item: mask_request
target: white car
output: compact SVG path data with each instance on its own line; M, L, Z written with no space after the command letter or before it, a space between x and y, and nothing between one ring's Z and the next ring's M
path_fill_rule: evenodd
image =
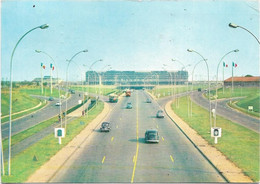
M60 102L56 102L55 106L61 106L61 103Z

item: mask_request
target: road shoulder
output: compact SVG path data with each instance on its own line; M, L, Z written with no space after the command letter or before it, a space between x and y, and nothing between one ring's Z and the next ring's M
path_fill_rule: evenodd
M191 141L194 145L203 155L205 157L218 169L229 182L247 182L245 183L252 182L252 181L248 176L244 175L243 171L239 168L232 162L226 158L223 154L214 147L208 144L208 142L204 139L194 130L185 122L179 117L177 116L171 108L171 105L172 101L169 101L165 106L165 111L169 117L182 131Z
M66 162L80 147L81 143L82 145L88 137L100 123L107 115L109 113L110 109L108 104L104 102L104 108L102 112L83 130L69 143L64 147L55 155L47 162L38 169L35 173L30 176L26 182L30 183L41 182L39 183L45 182L49 182L51 179L55 174Z

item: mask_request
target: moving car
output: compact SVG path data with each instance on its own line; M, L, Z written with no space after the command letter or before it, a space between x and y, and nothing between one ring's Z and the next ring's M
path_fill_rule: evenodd
M151 99L149 98L147 98L146 103L151 103Z
M104 122L101 124L100 131L103 132L109 132L111 130L110 125L110 123L108 122Z
M145 136L145 142L154 143L159 143L159 139L158 130L154 129L148 129L147 131L146 129Z
M164 112L162 110L158 110L157 114L156 115L157 118L164 118Z
M54 98L53 97L49 97L49 101L54 101Z
M56 102L55 106L61 106L61 103L60 102Z
M126 108L128 109L132 109L132 105L131 102L128 102Z

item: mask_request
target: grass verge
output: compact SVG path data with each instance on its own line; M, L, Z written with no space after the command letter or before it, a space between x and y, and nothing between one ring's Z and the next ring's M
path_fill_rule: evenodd
M2 181L6 183L18 183L25 182L30 175L32 174L53 156L62 148L65 146L78 134L102 111L104 107L104 103L98 103L98 105L90 111L88 119L85 117L78 118L67 125L67 130L66 137L62 139L62 143L60 146L58 143L58 139L54 137L53 133L47 136L24 151L16 156L12 160L12 176L2 176ZM35 156L37 157L37 161L34 161L33 158ZM85 124L79 123L83 121Z
M237 105L237 100L236 102L230 103L228 103L229 106L238 110L251 116L253 116L259 118L260 118L260 113L255 112L253 111L249 111L244 108L242 108Z
M192 117L188 117L187 112L187 98L183 96L180 100L180 104L179 108L176 108L174 103L172 104L172 108L178 116L182 118L184 121L213 146L217 148L220 151L230 160L243 170L243 172L251 178L255 182L259 181L259 145L259 134L223 118L217 115L217 126L222 128L222 137L218 139L218 144L214 144L214 139L210 135L209 112L194 103L193 106Z
M99 88L99 86L93 86L87 87L89 86L84 86L83 88L80 86L72 86L71 89L73 89L77 91L82 91L82 90L86 92L92 93L99 94L99 93L106 96L112 93L117 93L115 92L121 91L113 87L103 87Z

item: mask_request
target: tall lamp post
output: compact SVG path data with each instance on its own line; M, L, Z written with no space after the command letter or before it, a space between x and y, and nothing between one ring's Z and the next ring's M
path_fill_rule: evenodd
M238 51L240 50L236 49L234 50L233 50L225 54L220 60L217 66L216 81L216 92L215 96L216 94L215 99L215 112L216 114L217 107L217 102L218 94L217 96L218 88L217 89L218 81L218 72L219 66L222 61L224 58L225 57L229 54L235 52L240 52ZM216 127L216 115L214 117L214 127ZM223 89L224 87L224 77L223 79Z
M239 28L243 29L249 33L255 38L258 43L259 45L260 43L260 41L258 39L252 32L245 28L241 26L237 25L233 23L229 23L229 27L234 28Z
M48 56L52 61L55 65L56 66L57 76L58 90L59 98L60 108L59 106L60 111L60 115L59 113L60 116L61 126L62 128L62 113L61 104L61 100L60 95L61 97L60 91L59 76L58 68L56 63L54 59L47 53L43 51L37 50L34 51L37 53L42 53Z
M187 109L188 117L190 116L189 113L190 115L189 110L189 95L188 82L188 77L187 79ZM188 74L188 72L184 64L178 60L174 59L171 60L174 62L176 62L182 65L183 66L183 70L184 68L187 72ZM186 65L189 66L191 65Z
M80 51L73 55L69 61L68 59L68 62L66 72L66 104L65 119L65 131L66 133L67 118L67 107L68 93L68 69L71 62L77 55L83 52L87 52L89 51L85 49L85 50Z
M11 117L12 113L12 77L13 59L14 54L17 47L20 42L26 35L34 30L39 29L37 28L44 29L45 29L49 27L50 26L46 24L42 24L44 25L38 26L32 29L27 32L19 39L14 48L12 52L10 63L10 94L9 111L9 146L8 153L9 151L8 162L8 174L10 177L11 173L11 135L12 121Z
M194 79L193 81L194 71L196 67L200 62L204 61L205 60L201 60L197 62L194 67L192 71L192 92L193 90L193 83ZM191 101L191 108L190 106L191 110L190 113L191 111L191 118L192 116L192 99ZM206 58L206 60L207 60L207 59Z
M202 58L205 63L207 68L208 78L208 91L209 105L209 114L210 128L212 127L211 112L211 106L210 93L210 89L209 74L209 69L207 61L201 54L196 51L191 49L187 49L188 52L193 52L197 54Z

